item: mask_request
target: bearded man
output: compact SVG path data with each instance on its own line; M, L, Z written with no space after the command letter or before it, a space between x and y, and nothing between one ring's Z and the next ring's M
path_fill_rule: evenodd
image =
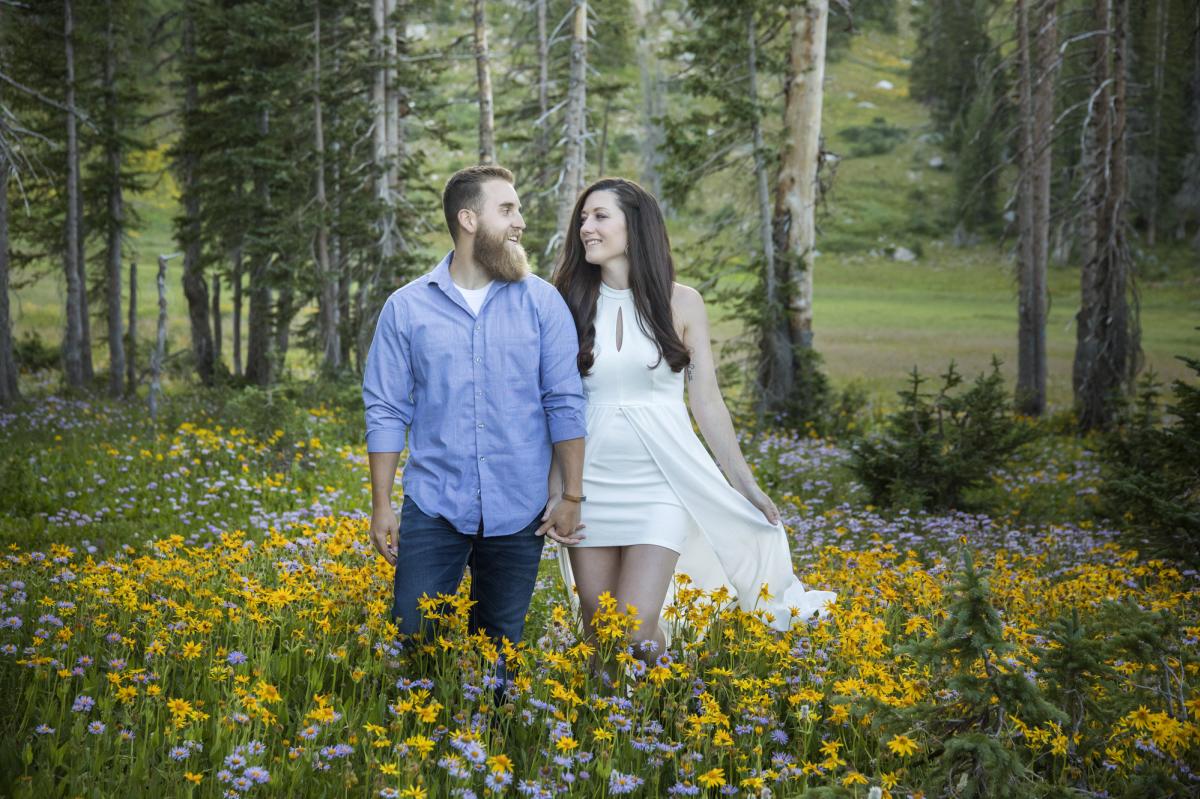
M520 240L525 227L511 171L487 164L460 170L449 179L442 194L443 209L454 248L432 271L392 293L382 309L365 366L363 392L372 492L371 542L395 569L393 616L405 636L421 632L420 597L454 593L468 564L471 568L471 628L516 643L521 639L546 535L567 546L582 540L580 517L585 426L582 386L577 365L578 339L568 307L553 286L530 273ZM409 454L403 474L403 503L398 521L391 503L394 476L407 439ZM564 481L563 500L548 508L547 480L553 454Z

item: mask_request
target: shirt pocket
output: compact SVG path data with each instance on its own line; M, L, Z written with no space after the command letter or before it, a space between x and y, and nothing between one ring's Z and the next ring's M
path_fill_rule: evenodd
M536 330L510 331L500 339L500 366L502 379L509 384L520 384L527 383L535 388L539 382L541 340Z

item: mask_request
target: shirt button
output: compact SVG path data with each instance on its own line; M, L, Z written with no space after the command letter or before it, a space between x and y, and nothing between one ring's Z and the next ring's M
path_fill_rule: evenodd
M477 423L477 429L481 429L480 430L484 429L484 425L483 423L479 423L478 425Z
M476 391L475 394L476 397L481 397L482 395L482 391Z
M481 325L476 325L475 330L476 332L480 332L482 328L481 329Z
M481 363L482 359L481 356L476 356L474 360L475 360L476 363Z
M480 456L479 459L480 462L483 462L487 459L483 456Z

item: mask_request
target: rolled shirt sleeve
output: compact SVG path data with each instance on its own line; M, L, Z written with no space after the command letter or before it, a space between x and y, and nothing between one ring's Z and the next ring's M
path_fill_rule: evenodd
M413 383L407 323L404 314L402 297L398 291L388 299L380 313L371 346L365 362L362 391L365 412L367 452L401 452L405 449L407 432L413 417Z
M552 443L586 437L585 400L577 360L579 350L577 333L568 307L559 293L551 289L539 316L541 328L541 351L539 375L542 399Z

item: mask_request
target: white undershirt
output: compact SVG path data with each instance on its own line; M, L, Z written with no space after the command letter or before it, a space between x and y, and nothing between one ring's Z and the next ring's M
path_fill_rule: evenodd
M455 284L462 295L473 312L478 315L484 300L493 281L490 281L482 287L475 289L466 289Z

